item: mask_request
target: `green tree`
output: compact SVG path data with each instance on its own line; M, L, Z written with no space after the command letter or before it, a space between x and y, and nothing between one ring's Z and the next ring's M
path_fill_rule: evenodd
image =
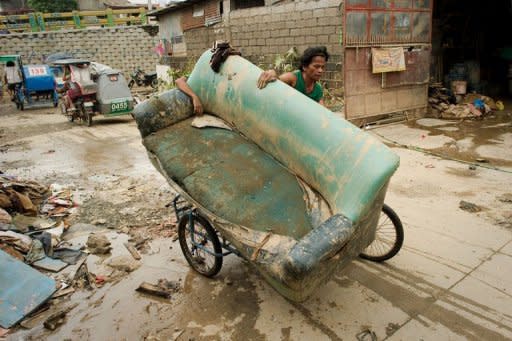
M38 12L49 13L61 12L65 12L74 10L78 9L78 4L76 0L28 0L29 7Z

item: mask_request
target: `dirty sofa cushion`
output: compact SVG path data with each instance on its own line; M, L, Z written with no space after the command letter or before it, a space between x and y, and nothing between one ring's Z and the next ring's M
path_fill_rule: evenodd
M312 228L303 197L304 194L296 177L274 159L252 143L235 132L217 128L195 128L191 126L192 117L145 137L144 143L149 152L154 154L161 163L166 174L202 205L215 214L231 222L262 231L272 230L274 233L288 235L298 239L308 233Z

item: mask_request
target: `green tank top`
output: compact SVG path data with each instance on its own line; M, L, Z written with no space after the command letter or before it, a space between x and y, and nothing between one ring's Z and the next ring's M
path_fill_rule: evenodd
M312 92L308 93L306 93L306 87L305 82L303 78L302 74L303 73L299 70L295 72L297 79L295 86L295 89L304 94L318 103L323 96L323 91L321 85L317 82L314 86Z

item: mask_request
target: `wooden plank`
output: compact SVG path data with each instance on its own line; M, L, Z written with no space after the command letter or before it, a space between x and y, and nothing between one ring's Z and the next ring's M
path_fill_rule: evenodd
M141 259L141 257L136 248L131 244L127 242L125 242L124 245L133 257L134 259L139 260Z
M168 291L164 290L158 286L147 282L144 282L140 284L140 286L135 290L137 291L157 296L161 297L168 298L170 297L170 293Z

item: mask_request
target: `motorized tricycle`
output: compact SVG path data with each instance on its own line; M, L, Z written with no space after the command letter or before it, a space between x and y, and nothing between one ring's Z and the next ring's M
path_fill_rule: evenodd
M10 61L14 63L21 76L21 82L15 86L13 99L18 109L23 110L26 108L30 108L51 105L55 107L58 105L58 95L56 91L56 83L53 74L48 65L38 64L23 65L22 60L20 55L10 55L6 56L1 56L0 61L6 63Z
M107 117L110 117L130 114L134 107L134 99L132 96L126 79L120 71L113 69L108 66L93 62L91 64L92 76L98 87L96 95L97 103L96 110L100 113Z
M78 59L62 59L54 62L54 64L62 66L64 70L64 85L61 92L64 94L61 104L61 113L67 116L68 120L72 123L75 119L79 119L90 127L92 124L92 118L95 113L95 109L97 85L91 78L90 61Z
M131 114L134 106L134 100L131 94L126 80L120 71L111 68L105 65L85 60L67 59L54 61L55 65L64 67L65 95L61 105L61 111L71 122L79 118L89 126L91 126L93 116L100 114L109 117Z

